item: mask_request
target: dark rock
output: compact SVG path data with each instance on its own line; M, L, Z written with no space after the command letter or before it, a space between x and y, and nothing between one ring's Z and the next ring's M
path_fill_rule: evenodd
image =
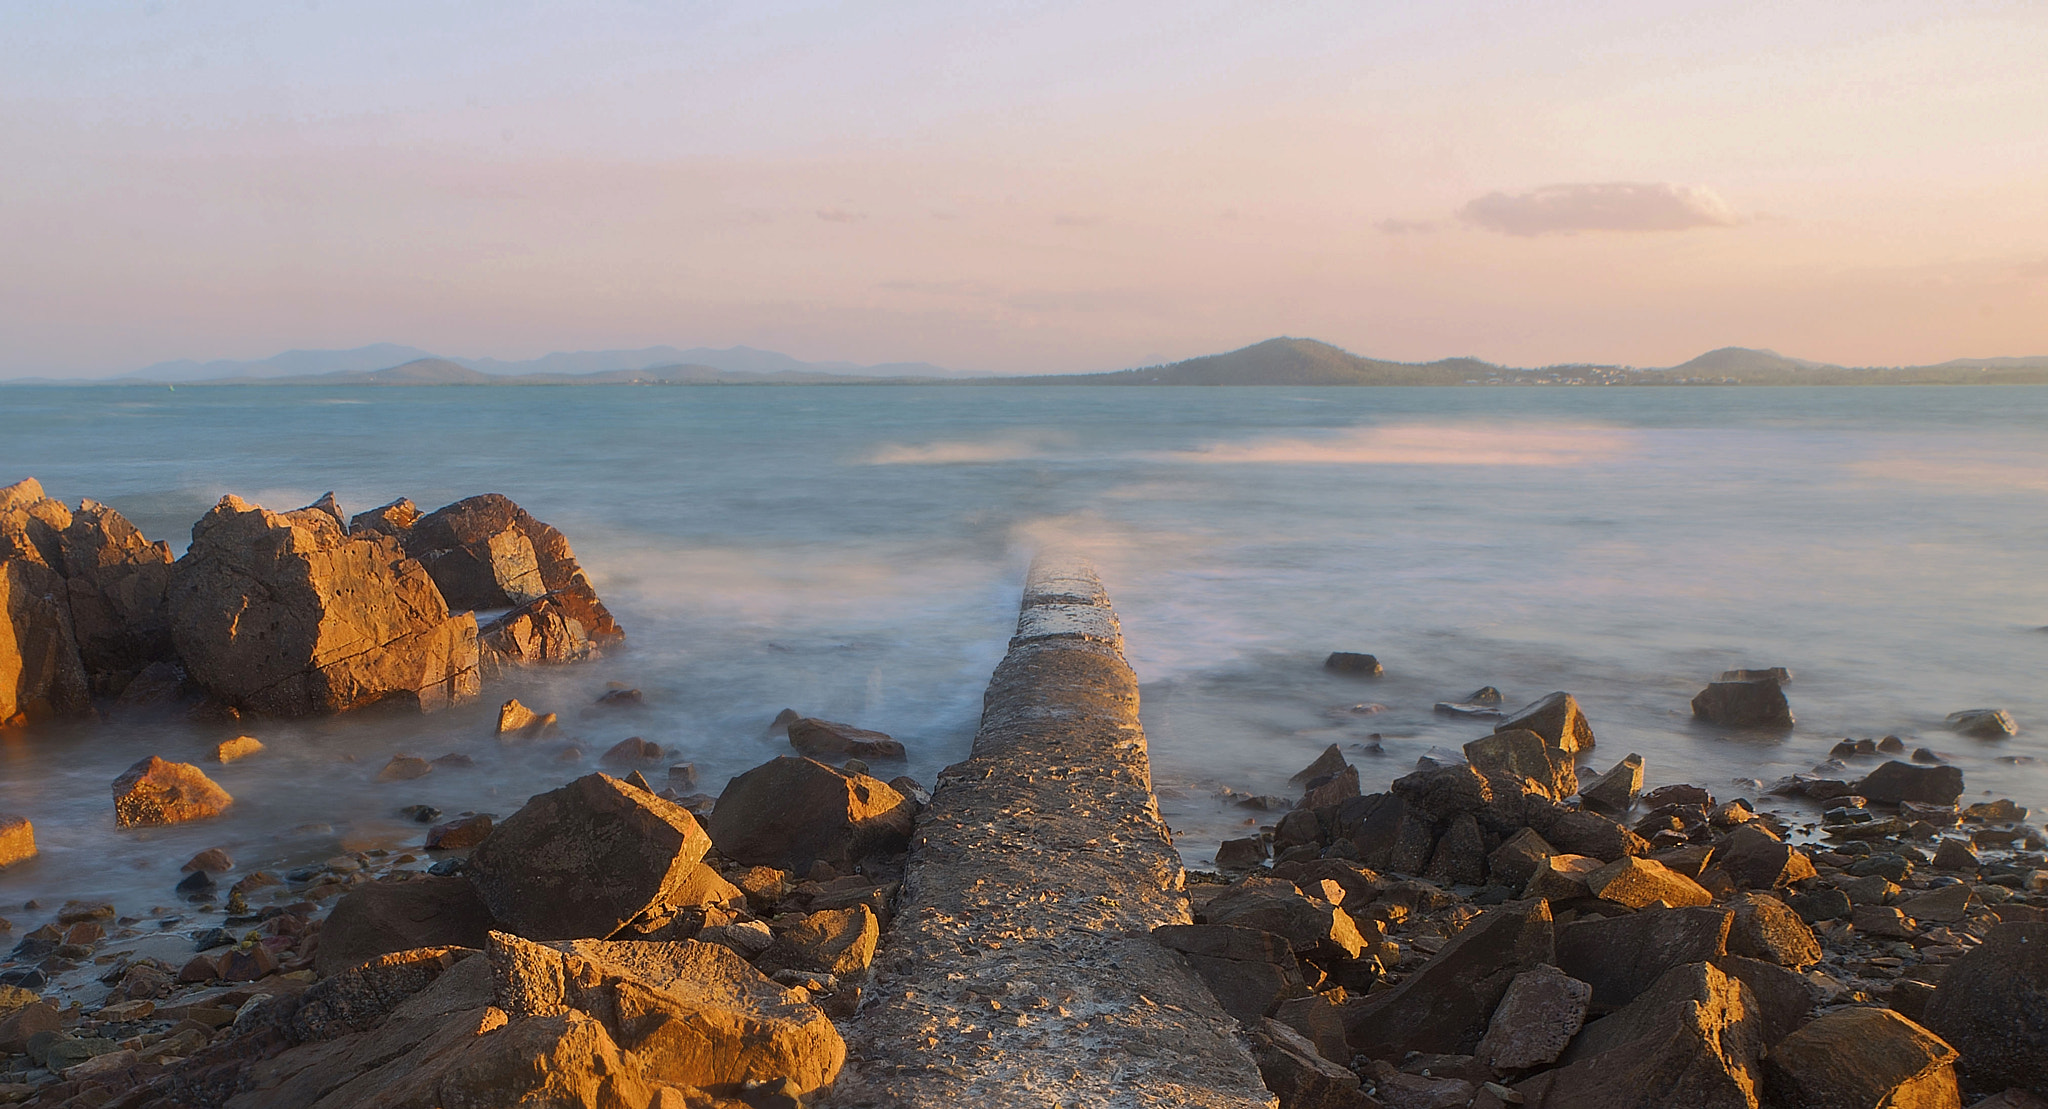
M1380 1059L1400 1059L1409 1051L1471 1054L1485 1034L1493 1012L1517 975L1554 960L1554 934L1548 902L1534 899L1487 910L1465 926L1434 958L1390 990L1360 999L1346 1010L1347 1039L1356 1052Z
M1725 872L1738 887L1753 889L1770 889L1789 885L1815 876L1813 865L1804 853L1784 843L1755 822L1737 827L1717 845L1714 865Z
M400 540L421 515L415 503L406 498L400 498L389 504L357 514L349 520L347 531L352 536L358 535L381 534Z
M1774 1044L1807 1022L1814 1003L1813 993L1805 977L1798 972L1771 962L1731 955L1712 960L1713 965L1724 973L1743 982L1758 1005L1763 1022L1765 1044Z
M420 757L404 755L396 755L376 774L376 780L382 782L411 780L426 776L433 770L433 764Z
M1711 904L1713 897L1696 882L1667 868L1654 860L1636 857L1624 857L1585 874L1585 881L1592 896L1633 909L1641 909L1659 902L1672 906L1694 906Z
M1550 746L1543 737L1532 731L1517 729L1500 731L1463 745L1466 761L1488 781L1497 795L1510 785L1519 793L1536 792L1552 800L1562 800L1578 792L1578 781L1572 759L1564 750Z
M610 708L636 708L645 706L645 697L641 690L634 688L613 688L600 695L596 700L597 705Z
M467 947L433 946L385 953L325 977L304 992L288 1019L293 1036L301 1042L328 1040L373 1029L401 1004L422 991L460 963L479 953ZM479 967L487 981L489 972Z
M1627 1007L1587 1026L1566 1056L1566 1065L1515 1085L1527 1105L1544 1109L1756 1109L1759 1084L1758 1058L1764 1047L1761 1021L1744 985L1707 964L1675 967Z
M1843 1106L1960 1109L1961 1102L1954 1069L1958 1054L1951 1046L1905 1017L1883 1008L1851 1007L1826 1013L1774 1046L1765 1062L1766 1087L1772 1104L1787 1109L1836 1109Z
M485 494L456 502L417 520L404 536L405 552L424 566L450 604L462 608L497 609L527 604L545 597L556 603L563 618L575 621L589 641L601 649L625 637L600 600L576 560L567 540L558 530L535 519L509 499L497 494Z
M176 892L188 900L202 900L212 897L216 890L216 884L211 874L201 869L190 874L176 885Z
M1610 818L1598 814L1575 809L1556 808L1549 810L1530 809L1530 825L1560 852L1584 855L1610 862L1629 856L1647 855L1651 849L1648 842Z
M1359 1077L1344 1066L1323 1057L1314 1044L1285 1024L1271 1019L1257 1018L1247 1031L1262 1080L1286 1109L1380 1109L1382 1103L1361 1093Z
M428 876L402 881L375 881L355 887L338 901L320 931L314 961L315 969L325 977L391 952L417 948L442 947L481 948L491 925L491 915L471 884L464 879Z
M1641 798L1643 805L1653 809L1668 805L1684 805L1710 807L1714 804L1714 798L1707 790L1691 784L1675 783L1651 790Z
M1495 883L1517 891L1522 890L1547 858L1558 852L1532 829L1524 828L1508 839L1488 857L1488 876Z
M1354 676L1378 676L1384 673L1384 668L1376 657L1370 654L1346 652L1334 652L1325 659L1324 668L1329 671Z
M1778 681L1766 679L1750 681L1725 681L1711 683L1691 701L1694 717L1707 723L1734 727L1789 728L1796 722Z
M1410 812L1407 802L1391 792L1350 799L1339 805L1328 822L1332 839L1348 841L1357 848L1359 863L1376 870L1412 874L1419 872L1425 865L1435 836L1427 818Z
M1335 772L1309 781L1301 802L1301 808L1314 810L1338 805L1346 800L1360 796L1358 770L1347 765Z
M1476 819L1471 813L1460 813L1451 819L1448 829L1439 840L1423 875L1426 879L1442 885L1479 885L1485 881L1487 860L1485 842Z
M1163 945L1181 953L1210 989L1225 1012L1243 1021L1253 1021L1274 1011L1281 1002L1308 994L1291 946L1286 938L1254 928L1212 924L1168 925L1154 929L1153 934Z
M1560 853L1545 858L1524 886L1523 894L1524 898L1538 898L1561 903L1592 897L1586 877L1606 864L1584 855Z
M1774 897L1752 892L1728 902L1734 914L1726 945L1729 954L1757 959L1799 970L1820 962L1823 953L1812 931L1796 911Z
M1410 808L1425 819L1435 822L1444 821L1459 813L1472 813L1491 806L1495 797L1486 779L1470 764L1460 764L1416 771L1394 781L1390 788L1395 795L1403 799Z
M1517 975L1492 1015L1487 1032L1477 1047L1476 1056L1499 1073L1550 1065L1557 1060L1585 1022L1592 987L1551 966L1544 965Z
M1888 906L1860 905L1853 908L1851 919L1856 931L1862 935L1896 939L1907 939L1914 935L1917 925L1898 908Z
M1882 765L1856 784L1854 792L1874 804L1896 804L1905 800L1940 805L1954 805L1963 792L1963 774L1959 768L1944 765L1918 766L1893 760Z
M470 856L468 873L496 921L520 935L543 939L609 937L638 916L664 916L712 842L687 810L603 774L590 774L554 791L538 795L493 830Z
M1576 755L1595 746L1593 733L1575 698L1567 692L1559 691L1533 702L1500 722L1495 731L1529 730L1537 733L1550 746L1560 748L1568 755Z
M1633 805L1641 791L1644 778L1644 759L1638 754L1631 753L1618 763L1593 786L1582 792L1582 802L1589 807L1616 814L1626 813Z
M1349 765L1337 744L1330 744L1317 758L1306 767L1289 778L1289 784L1299 786L1318 778L1323 778L1341 771Z
M430 827L424 846L430 850L456 850L477 847L492 833L494 824L493 817L488 814L473 814Z
M905 752L903 745L886 734L862 729L846 724L805 717L789 723L787 729L790 745L804 755L818 757L848 756L864 759L904 758Z
M1799 915L1802 921L1811 924L1826 920L1844 919L1850 916L1852 909L1850 897L1838 889L1816 888L1795 893L1786 898L1786 906Z
M1252 836L1221 841L1215 857L1215 865L1220 871L1239 872L1255 869L1263 864L1267 857L1267 842L1260 836Z
M1352 958L1359 955L1365 944L1350 916L1327 901L1305 897L1292 881L1279 878L1250 877L1206 903L1201 912L1206 923L1256 929L1284 937L1299 956L1318 955L1333 958Z
M1564 972L1592 985L1594 1009L1607 1010L1627 1004L1675 966L1709 961L1724 954L1733 914L1727 908L1705 907L1650 909L1623 916L1579 920L1559 929L1556 963Z
M608 750L601 758L602 762L612 765L644 765L661 761L664 750L658 745L637 735L621 741Z
M2002 739L2018 734L2018 729L2011 715L2004 710L1992 708L1979 708L1950 713L1946 719L1948 727L1959 734L1984 739Z
M721 854L736 862L803 872L822 860L845 872L869 855L887 855L902 851L910 839L915 804L882 781L863 775L846 773L806 758L782 756L733 778L719 797L707 827Z
M1992 929L1984 943L1951 964L1925 1009L1927 1027L1961 1052L1963 1069L1973 1087L1990 1090L2017 1086L2048 1097L2048 922L2005 922Z

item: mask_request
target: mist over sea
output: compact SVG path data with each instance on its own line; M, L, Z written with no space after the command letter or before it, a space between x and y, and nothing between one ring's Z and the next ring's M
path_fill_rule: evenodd
M427 717L384 713L224 728L142 717L40 727L0 735L0 810L31 817L43 856L0 874L0 903L110 895L126 911L173 902L179 864L199 849L226 845L246 869L321 860L353 848L417 846L424 829L397 815L406 804L510 814L525 798L597 767L597 755L630 734L656 741L699 767L705 792L788 747L765 730L781 707L892 733L911 749L907 772L927 785L972 742L983 687L1011 632L1021 575L1034 550L1053 543L1093 555L1122 617L1166 814L1191 866L1206 866L1218 840L1278 815L1240 809L1217 791L1292 795L1285 779L1335 741L1374 792L1434 744L1455 747L1491 726L1433 715L1431 705L1494 684L1513 707L1557 688L1578 694L1598 735L1593 766L1642 752L1651 784L1693 780L1724 796L1755 796L1733 782L1811 769L1840 738L1898 735L1964 767L1968 801L1997 796L2048 805L2048 388L1163 388L977 387L411 388L0 388L0 485L33 475L57 498L104 500L181 553L193 522L225 492L283 511L333 490L349 514L408 495L426 510L479 492L500 491L564 532L629 638L628 649L592 664L526 671L488 686L480 702ZM209 772L237 798L225 818L169 828L116 830L108 783L138 758L189 760L237 729L262 738L268 751ZM1790 666L1795 731L1746 734L1692 725L1688 699L1723 668ZM508 746L491 735L497 707L509 695L563 717L558 738ZM2010 709L2023 734L1991 743L1944 731L1945 714L1982 705ZM390 755L459 752L478 764L396 784L372 780ZM1348 681L1320 670L1332 649L1377 653L1387 677ZM590 707L611 681L643 689L647 708L623 715ZM1353 749L1377 732L1384 755Z

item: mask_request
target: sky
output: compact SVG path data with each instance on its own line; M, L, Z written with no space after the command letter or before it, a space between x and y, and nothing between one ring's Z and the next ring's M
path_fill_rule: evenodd
M184 2L0 4L0 376L114 374L161 360L237 358L392 341L458 357L527 358L558 350L749 344L813 360L910 361L1009 373L1116 369L1230 349L1277 335L1312 336L1376 358L1669 365L1728 344L1859 366L2048 352L2048 4L2029 2L1433 2L751 3Z

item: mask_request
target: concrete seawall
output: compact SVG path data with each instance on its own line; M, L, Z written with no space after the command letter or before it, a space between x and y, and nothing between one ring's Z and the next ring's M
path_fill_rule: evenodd
M971 757L943 771L916 832L896 918L882 945L868 999L848 1028L849 1065L826 1105L840 1106L1274 1107L1235 1025L1180 958L1150 938L1154 926L1190 922L1181 867L1153 797L1135 678L1124 659L1117 618L1097 577L1086 565L1040 560L1027 579L1016 635L991 680Z

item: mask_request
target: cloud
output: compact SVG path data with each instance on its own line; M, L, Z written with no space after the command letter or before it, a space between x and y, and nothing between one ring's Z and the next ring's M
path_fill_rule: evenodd
M1100 223L1099 217L1087 215L1068 213L1062 213L1055 215L1053 222L1055 226L1064 227L1089 227Z
M1071 442L1071 436L1048 432L1038 434L969 441L942 441L924 444L885 444L864 459L870 465L941 465L989 463L1027 460L1042 457L1051 449Z
M1443 226L1442 221L1426 220L1409 220L1389 218L1381 220L1374 225L1376 229L1385 234L1392 235L1431 233L1441 230Z
M1624 455L1634 444L1628 432L1597 426L1551 426L1447 424L1415 423L1351 429L1322 437L1274 437L1213 445L1200 451L1175 453L1172 457L1180 461L1235 463L1427 465L1476 466L1570 466Z
M863 213L837 208L819 209L816 213L818 219L828 222L843 223L854 223L863 221L867 217Z
M1514 196L1496 191L1469 202L1458 213L1465 221L1489 230L1522 237L1586 231L1649 232L1732 226L1741 221L1727 203L1709 188L1665 183L1621 183L1554 184Z

